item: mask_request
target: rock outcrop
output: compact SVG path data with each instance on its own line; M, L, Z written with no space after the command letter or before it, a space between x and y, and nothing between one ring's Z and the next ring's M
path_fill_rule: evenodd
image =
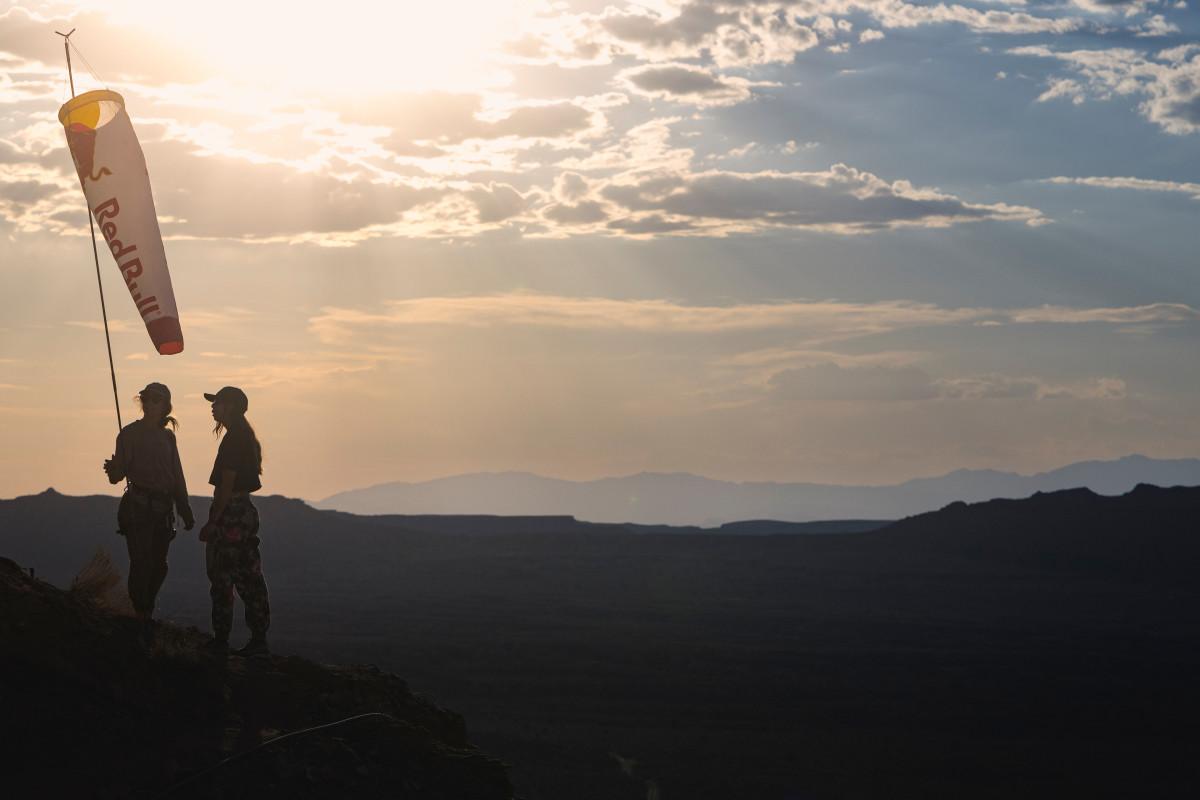
M3 750L5 795L13 797L189 798L512 798L506 767L471 747L462 717L410 692L404 680L369 666L331 666L296 657L215 657L203 651L208 635L160 622L148 637L135 621L78 592L64 591L34 578L8 558L0 558L0 722L6 741Z

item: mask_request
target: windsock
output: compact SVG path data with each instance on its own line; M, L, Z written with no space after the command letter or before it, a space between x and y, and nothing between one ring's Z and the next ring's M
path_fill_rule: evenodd
M144 157L121 96L109 90L97 90L75 97L61 107L59 115L89 208L113 256L156 349L163 355L177 354L183 350L183 339Z

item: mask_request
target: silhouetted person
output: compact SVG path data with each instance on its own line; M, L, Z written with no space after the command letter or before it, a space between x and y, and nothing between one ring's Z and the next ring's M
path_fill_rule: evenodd
M261 566L258 512L249 495L261 488L262 449L255 433L245 416L249 401L244 391L227 385L216 393L203 395L211 402L216 434L224 433L209 481L216 488L208 520L199 533L199 540L206 542L206 570L210 580L211 614L214 639L208 648L219 653L228 653L228 638L232 628L235 589L245 605L245 617L252 639L237 653L247 656L269 654L266 636L270 623L270 611L267 587Z
M119 533L125 536L129 557L128 593L138 619L142 622L146 634L151 631L156 598L168 572L167 556L169 545L175 536L175 509L177 509L186 529L192 530L194 523L175 435L167 426L177 429L178 423L170 414L172 410L170 390L165 385L152 381L137 396L143 416L119 431L113 456L104 462L104 469L111 484L127 479L126 489L118 509Z

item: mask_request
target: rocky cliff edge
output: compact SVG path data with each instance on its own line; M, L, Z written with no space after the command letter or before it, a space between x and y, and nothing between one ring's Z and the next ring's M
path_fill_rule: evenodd
M66 592L33 577L13 561L0 556L0 729L6 734L2 752L5 792L9 797L160 798L179 800L230 798L472 798L505 800L514 796L504 765L473 749L462 717L410 692L405 681L370 666L329 666L294 656L216 657L203 651L209 635L159 621L151 637L85 581Z

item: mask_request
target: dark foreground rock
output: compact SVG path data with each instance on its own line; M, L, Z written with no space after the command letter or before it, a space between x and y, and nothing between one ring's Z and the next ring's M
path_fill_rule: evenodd
M370 666L330 666L295 657L214 657L203 650L210 637L196 630L159 623L152 637L141 636L134 620L30 576L12 561L0 557L0 728L4 731L2 787L8 797L188 798L512 798L506 767L471 747L463 718L411 693L403 680Z

